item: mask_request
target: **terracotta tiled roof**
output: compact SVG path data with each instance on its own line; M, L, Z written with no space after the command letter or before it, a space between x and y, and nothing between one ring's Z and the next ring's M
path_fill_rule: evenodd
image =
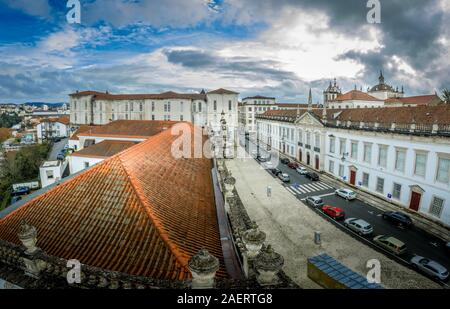
M370 122L408 124L415 122L417 124L439 124L446 125L450 124L450 104L441 104L443 105L432 106L400 107L371 108L369 109L364 108L350 109L327 109L327 121L335 120L358 122ZM263 114L256 117L258 118L272 118L280 121L293 122L297 116L297 110L292 109L290 110L273 110L267 111ZM322 109L315 109L311 112L320 120L322 117ZM307 112L307 109L300 109L300 116Z
M442 101L437 95L433 94L434 95L429 95L415 96L399 98L392 98L385 101L386 104L394 104L415 105L425 105L442 102Z
M93 129L96 126L82 125L78 128L78 129L70 138L70 140L79 140L79 139L78 135L82 133Z
M152 99L156 100L171 99L181 99L202 100L206 100L206 94L201 94L191 93L183 94L170 91L158 94L115 94L105 93L94 91L81 91L83 92L78 92L70 94L70 96L75 97L79 97L92 95L95 99L100 100L143 100L147 99L151 100Z
M110 157L127 149L137 144L134 142L120 141L110 140L106 140L88 147L74 153L70 156L79 157L86 157L101 158L105 158Z
M268 97L262 96L256 95L258 96L247 97L242 100L256 99L271 100L275 100L275 98L273 97Z
M180 122L172 121L162 121L140 120L117 120L105 125L92 127L87 130L78 134L78 136L86 136L84 137L95 136L104 137L106 136L111 137L134 138L141 138L145 139L149 137L157 134L165 130L171 128L175 124Z
M334 101L347 101L351 100L370 101L380 101L380 100L368 94L358 90L353 90L344 94L339 95Z
M208 92L208 94L237 94L239 93L235 92L225 89L221 88L213 91Z
M187 261L203 247L221 260L218 276L226 276L216 213L211 174L212 162L206 158L191 159L187 158L177 159L171 154L172 143L180 136L174 136L167 130L125 151L102 162L27 203L0 220L0 239L20 245L18 234L22 220L38 228L37 246L49 254L67 259L77 259L84 264L134 275L165 279L181 279L191 277L187 267ZM194 145L192 141L191 150L193 154Z
M65 117L54 118L50 118L42 119L41 118L40 123L49 122L54 123L58 122L67 125L70 123L70 118L67 116L63 116Z
M300 107L301 109L303 108L307 108L308 104L306 103L277 103L276 105L281 108L296 108ZM317 108L321 107L321 106L317 104L313 104L312 106L313 108Z

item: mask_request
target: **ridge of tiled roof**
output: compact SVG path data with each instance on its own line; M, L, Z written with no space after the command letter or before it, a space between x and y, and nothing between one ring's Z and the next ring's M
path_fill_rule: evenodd
M82 133L90 130L94 128L96 126L85 125L81 125L69 139L70 140L79 140L79 139L78 135Z
M52 118L48 118L42 119L41 118L40 123L48 122L52 122L53 123L58 122L66 125L70 123L70 117L66 116L62 116L64 117Z
M256 96L252 96L243 98L242 100L255 99L264 99L275 100L275 98L273 97L269 97L257 95Z
M331 109L327 109L327 121L334 120L358 122L370 122L407 124L411 123L431 125L432 124L438 124L445 125L450 124L450 104L443 104L434 106L426 106L422 105L415 107L391 107L377 108ZM257 115L257 118L278 119L282 122L284 117L289 122L295 121L297 114L297 110L294 109L290 110L270 110L261 115ZM322 109L316 109L311 112L320 120L322 116ZM306 109L300 109L300 117L308 110ZM339 113L336 119L332 116Z
M113 140L105 140L101 142L88 147L74 153L70 156L77 157L86 157L105 158L110 157L127 149L137 144L136 142L125 141Z
M438 102L436 103L443 101L435 94L431 94L433 95L425 95L415 96L396 98L391 98L386 100L385 103L387 104L400 103L405 104L426 105L434 102Z
M239 93L228 90L226 89L221 88L214 90L207 93L208 94L239 94Z
M87 96L91 95L98 100L139 100L152 99L156 100L173 99L181 99L202 100L206 100L206 94L188 93L178 93L171 91L161 93L157 94L114 94L106 93L95 91L82 91L80 92L73 93L68 96L75 97Z
M92 136L108 136L112 137L135 138L146 138L150 137L170 128L174 125L181 122L173 121L167 121L145 120L116 120L105 125L97 126L92 127L79 133L78 132L78 136L83 136L87 137Z
M180 136L173 136L169 129L137 145L109 158L62 184L33 199L0 220L0 239L17 244L21 244L17 235L23 220L37 228L38 234L37 246L48 254L67 259L77 259L84 264L133 275L172 280L189 278L191 276L187 266L188 260L202 248L206 249L219 259L221 265L217 275L221 277L227 276L224 264L214 198L211 175L212 162L208 158L191 159L176 159L171 155L172 143ZM194 147L193 142L190 146L192 152Z
M353 90L343 94L339 95L334 101L344 101L353 100L372 101L382 101L364 92L357 90Z

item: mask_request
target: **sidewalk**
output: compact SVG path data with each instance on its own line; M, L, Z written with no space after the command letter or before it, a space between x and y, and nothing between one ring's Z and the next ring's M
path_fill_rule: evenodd
M267 235L267 240L285 259L284 272L303 288L321 288L307 277L307 258L326 252L355 271L365 276L367 272L366 262L371 259L378 259L381 263L382 272L381 277L382 285L387 288L421 289L430 288L440 288L439 285L390 259L351 237L322 218L312 210L286 191L284 187L264 170L252 159L235 159L227 162L227 166L236 179L236 189L249 215ZM320 247L314 244L314 231L320 231L322 235L322 243ZM267 197L267 185L272 187L272 197Z

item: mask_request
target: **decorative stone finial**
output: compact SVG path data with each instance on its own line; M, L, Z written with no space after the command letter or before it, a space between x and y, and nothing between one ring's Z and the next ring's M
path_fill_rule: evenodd
M263 247L261 251L256 257L254 263L255 267L259 274L256 280L262 285L274 285L278 284L279 280L277 275L280 270L284 264L284 258L279 254L274 251L270 245Z
M253 220L251 229L248 230L244 232L242 237L245 245L248 252L247 254L249 258L253 258L257 256L259 254L262 247L266 238L266 234L262 231L259 230L257 224Z
M190 259L188 263L188 267L191 272L193 277L192 284L192 288L196 289L207 288L214 288L214 282L215 274L219 268L219 260L215 257L210 254L206 249L202 249L194 256Z
M27 249L25 253L29 255L31 255L37 251L39 249L36 247L37 239L37 231L35 227L30 225L24 221L23 221L21 225L20 231L18 234L18 236L20 240L25 247Z

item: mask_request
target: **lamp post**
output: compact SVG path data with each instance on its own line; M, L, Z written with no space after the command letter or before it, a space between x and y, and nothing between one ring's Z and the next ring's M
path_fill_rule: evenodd
M223 142L223 157L225 160L226 156L227 140L227 126L225 118L225 114L224 111L222 111L221 116L221 127Z

